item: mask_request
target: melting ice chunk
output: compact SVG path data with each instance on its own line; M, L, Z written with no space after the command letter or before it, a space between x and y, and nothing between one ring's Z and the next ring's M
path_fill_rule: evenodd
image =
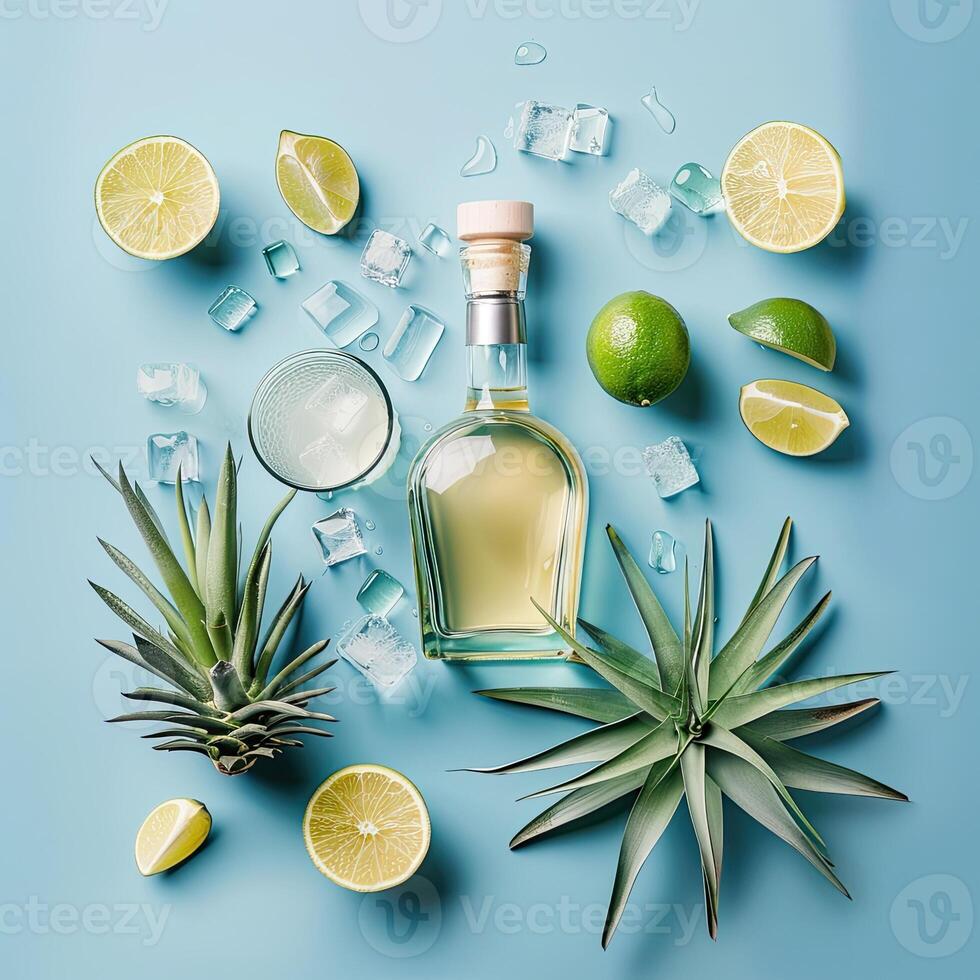
M677 566L676 555L677 540L668 532L663 530L657 530L653 533L648 564L656 571L661 574L667 574L675 571Z
M678 169L670 185L670 193L692 212L699 215L711 213L722 208L724 203L719 180L712 175L706 168L696 163L687 163Z
M688 451L681 439L675 436L670 436L661 443L649 446L643 450L643 456L647 471L653 480L659 494L663 499L672 496L698 483L699 476Z
M331 280L306 299L301 306L328 338L339 348L346 347L378 321L378 309L350 286L338 280Z
M160 483L175 484L177 479L177 471L180 466L182 482L198 481L199 477L199 462L198 443L196 437L184 431L173 433L159 433L150 435L147 440L147 454L149 478Z
M320 548L323 564L329 567L366 553L364 542L354 511L349 508L343 508L313 524L312 533Z
M257 304L253 297L244 290L234 285L225 288L208 310L208 314L215 323L229 331L237 331L256 310Z
M515 53L515 64L523 66L530 66L538 64L544 61L547 55L545 47L539 43L534 41L526 41L519 45Z
M381 569L374 569L363 583L356 596L356 600L367 612L382 616L387 616L404 594L404 588L393 576Z
M439 257L444 257L451 251L452 245L451 238L445 230L430 222L417 236L418 243L429 252Z
M672 112L661 101L655 86L652 86L649 93L641 97L641 102L650 113L664 132L671 135L676 127L676 120Z
M530 99L521 105L520 117L515 126L514 141L515 148L521 151L556 161L564 159L568 151L574 114L568 109L558 106L545 104Z
M300 264L298 258L292 246L286 240L280 240L264 247L262 251L269 273L277 279L287 278L300 270Z
M207 396L207 389L196 367L184 363L147 363L140 366L137 376L137 390L147 400L166 407L175 406L181 411L187 414L197 414L204 406Z
M407 242L381 229L374 229L362 253L360 264L360 272L362 276L392 288L397 288L412 256L412 250Z
M381 689L391 688L409 673L418 662L415 647L399 633L395 627L382 616L371 614L359 620L344 631L337 644L337 650L345 659Z
M599 156L604 155L610 123L607 109L579 103L574 113L570 144L570 149L575 152L584 153Z
M481 134L477 139L476 147L474 153L460 169L460 176L468 177L486 174L491 172L496 168L497 160L496 150L490 138Z
M620 184L610 192L609 201L611 208L632 222L646 234L651 235L660 230L668 220L671 207L671 199L667 192L646 174L635 167L626 176Z
M427 364L445 329L443 322L431 312L420 306L412 304L403 313L393 333L384 347L383 355L400 377L407 381L414 381L418 379Z

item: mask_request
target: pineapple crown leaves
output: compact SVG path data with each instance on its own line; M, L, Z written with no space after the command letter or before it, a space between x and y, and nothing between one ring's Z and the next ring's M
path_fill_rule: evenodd
M707 522L699 594L692 620L686 579L683 634L676 633L641 570L611 525L606 531L654 652L651 659L587 621L578 622L595 646L580 643L538 605L540 612L580 659L610 684L608 688L508 688L475 692L493 699L555 710L600 723L597 727L546 750L508 764L470 771L499 774L542 770L590 762L588 771L529 796L564 795L520 830L509 844L514 849L630 794L636 794L626 825L602 938L604 949L614 934L639 871L685 797L699 849L709 935L716 937L723 844L723 800L725 796L796 850L845 896L851 897L835 873L824 842L790 794L789 788L908 801L904 794L869 777L790 747L787 742L834 726L879 704L875 697L826 707L789 708L796 703L888 672L873 672L769 684L811 631L831 600L828 592L783 640L763 655L763 650L793 589L816 559L807 557L781 576L792 523L787 517L758 590L735 634L714 655L714 561L711 523Z
M169 688L144 687L124 694L126 698L164 706L122 715L110 721L159 721L169 726L146 737L170 739L153 747L163 751L189 751L206 755L222 774L246 772L261 757L273 758L287 747L303 747L297 735L329 736L329 732L308 723L336 721L332 716L309 709L309 702L334 690L304 686L336 662L322 663L301 673L301 669L326 648L327 641L317 642L273 673L272 669L289 626L299 617L309 586L301 576L265 629L261 630L272 556L271 533L277 520L296 493L291 490L275 507L262 528L241 584L241 532L237 520L237 467L229 444L220 469L213 513L203 498L192 527L179 470L174 490L183 564L175 553L159 516L137 483L131 482L121 464L116 478L95 463L121 496L154 561L166 592L158 588L124 552L100 538L100 543L113 562L134 583L164 620L159 630L108 589L90 582L95 591L133 633L134 644L98 639L104 648L164 681Z

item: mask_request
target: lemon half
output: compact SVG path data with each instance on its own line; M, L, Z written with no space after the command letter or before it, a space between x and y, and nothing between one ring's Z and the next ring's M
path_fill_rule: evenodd
M742 419L749 431L763 444L779 452L794 456L809 456L821 452L830 446L850 423L846 413L834 399L808 386L783 380L758 380L741 388L739 407Z
M99 174L95 188L95 202L100 223L111 239L129 254L143 259L163 260L181 255L198 245L209 233L217 219L220 197L218 182L211 164L198 150L182 139L170 136L155 136L138 140L116 153Z
M196 800L180 798L166 801L155 808L146 818L138 831L135 847L135 857L139 871L145 876L154 875L167 870L186 860L200 848L210 833L212 822L210 815L205 805Z
M803 125L790 122L769 122L755 129L742 138L731 151L723 169L721 184L729 218L738 232L751 243L768 251L786 253L801 251L819 243L834 229L845 209L845 194L841 160L836 150L822 135Z
M303 831L308 853L318 870L338 885L359 892L375 892L396 886L412 877L428 851L431 833L428 812L423 798L413 783L400 773L381 765L359 764L339 770L322 783L311 797L304 816Z

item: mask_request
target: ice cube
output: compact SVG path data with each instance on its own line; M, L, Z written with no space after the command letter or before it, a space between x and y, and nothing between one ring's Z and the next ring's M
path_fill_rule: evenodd
M417 238L419 244L429 252L439 257L443 257L449 254L452 248L452 240L446 231L437 225L429 222L419 234Z
M256 301L246 291L235 285L229 285L222 292L208 310L208 314L215 323L229 331L238 331L245 322L257 309Z
M344 472L349 466L348 456L344 447L333 434L324 433L298 453L299 466L303 467L313 482L319 486L329 486L335 484L338 471Z
M490 138L481 134L477 139L476 147L474 153L460 169L460 177L468 177L482 175L492 172L496 168L497 160L496 150Z
M567 153L571 136L573 117L571 110L558 106L545 104L529 99L521 106L520 117L515 127L514 146L520 151L532 154L556 161L564 159Z
M339 348L347 347L378 321L378 309L349 285L337 280L331 280L306 299L301 305L327 337Z
M297 256L292 246L287 241L281 240L265 246L262 251L269 273L277 279L287 278L300 270L300 264Z
M668 219L671 207L671 200L669 194L644 172L636 168L630 171L619 185L610 192L609 199L610 207L633 223L648 235L654 234L664 226Z
M647 471L653 480L659 494L663 499L672 496L698 483L699 477L686 447L678 436L671 436L660 443L646 447L642 453Z
M516 50L514 60L515 64L523 66L532 66L543 62L547 56L547 52L544 46L537 42L531 41L526 41L519 45Z
M676 120L673 114L663 103L658 95L656 87L652 86L649 93L641 97L641 102L666 134L672 134L676 127Z
M362 253L360 264L360 273L364 277L392 288L398 287L412 255L412 250L407 242L381 229L374 229Z
M676 555L677 540L668 532L663 530L657 530L653 533L648 563L654 570L661 574L667 574L675 571L677 566Z
M383 356L403 380L414 381L419 378L444 331L444 324L431 312L420 306L412 304L405 311L383 350Z
M180 467L182 482L199 481L199 462L198 443L196 437L183 431L172 433L161 433L151 434L147 440L147 454L149 478L159 483L176 484L178 467Z
M329 567L366 553L366 548L354 511L349 508L342 508L327 517L312 524L312 532L320 548L323 563Z
M604 155L610 122L607 109L579 103L575 109L569 147L572 151L599 156Z
M721 209L724 203L719 180L712 175L706 168L696 163L687 163L678 169L670 185L670 193L692 212L699 215L708 214Z
M372 614L362 618L348 627L338 641L337 648L339 654L381 689L391 688L409 673L418 662L415 647L383 616Z
M335 431L342 432L346 430L357 415L368 401L368 395L362 390L353 386L339 376L332 376L310 396L305 405L306 410L317 412Z
M404 588L393 576L381 569L374 569L369 575L360 588L356 596L356 600L367 612L382 616L387 616L404 594Z
M147 400L166 407L175 406L181 411L187 414L197 414L204 406L207 396L207 389L196 367L183 363L145 363L139 367L137 377L137 390Z

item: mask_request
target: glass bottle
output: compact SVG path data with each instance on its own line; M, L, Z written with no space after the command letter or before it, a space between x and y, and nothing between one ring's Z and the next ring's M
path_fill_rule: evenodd
M558 430L530 413L528 403L524 299L533 224L533 206L525 202L496 201L461 204L458 212L459 238L466 243L460 251L467 302L467 349L468 387L464 413L435 433L417 454L408 475L408 494L423 651L428 658L456 660L530 659L566 656L570 651L532 602L532 598L569 632L574 629L579 598L588 504L587 476L576 449Z

